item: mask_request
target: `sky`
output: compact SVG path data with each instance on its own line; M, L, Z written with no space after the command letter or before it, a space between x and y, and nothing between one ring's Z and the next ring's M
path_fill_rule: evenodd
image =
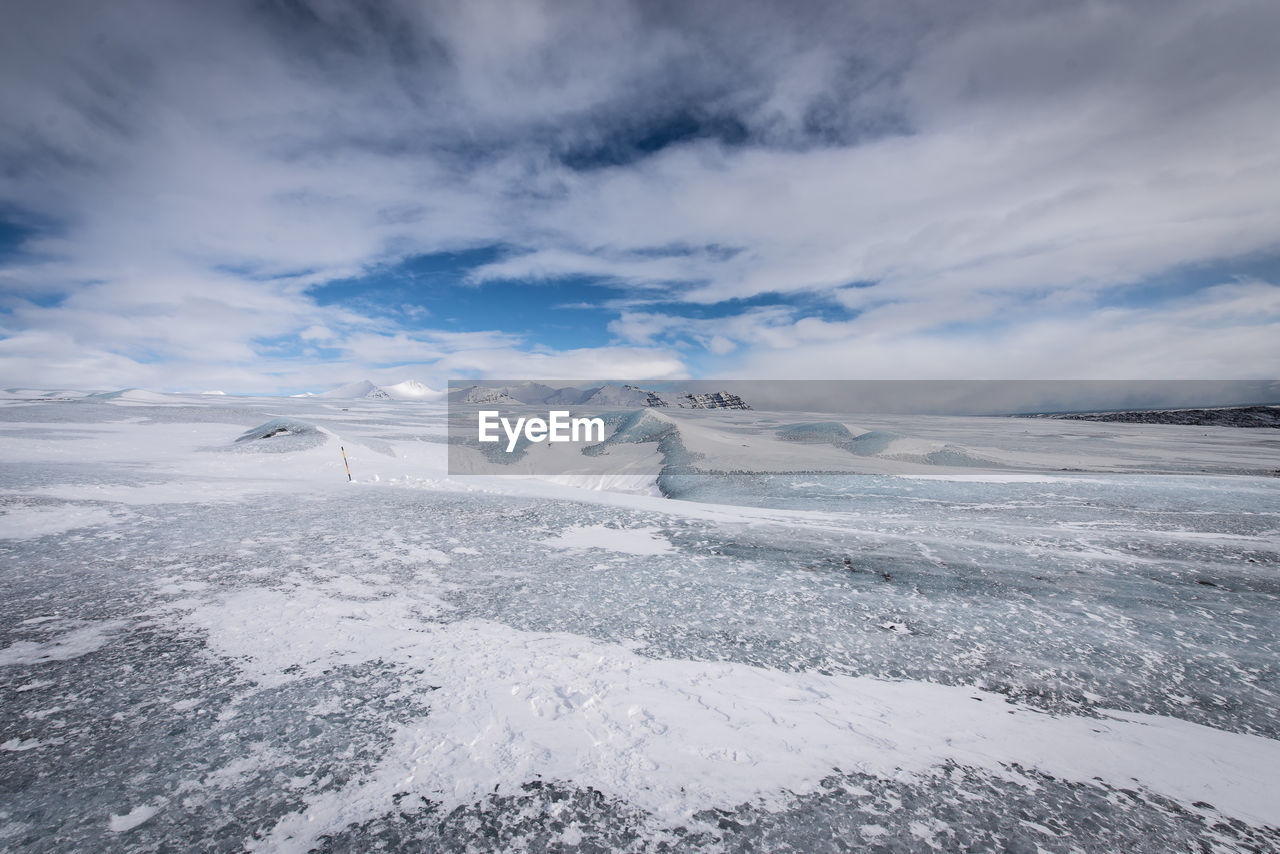
M1058 379L1276 379L1280 369L1280 5L1272 0L861 2L458 0L454 2L48 0L0 5L0 387L292 393L352 382L475 378Z

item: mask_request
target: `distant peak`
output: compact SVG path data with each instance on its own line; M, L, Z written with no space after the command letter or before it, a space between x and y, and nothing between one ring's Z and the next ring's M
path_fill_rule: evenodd
M368 380L364 380L347 384L317 395L317 397L335 399L390 399L391 395Z

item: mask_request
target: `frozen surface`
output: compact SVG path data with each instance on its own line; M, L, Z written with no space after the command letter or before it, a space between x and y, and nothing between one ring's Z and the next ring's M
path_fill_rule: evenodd
M602 524L590 526L572 526L555 536L542 541L543 545L559 549L581 550L586 549L598 549L634 555L659 555L674 551L669 541L662 536L658 528L636 527L613 527Z
M135 394L8 402L0 411L0 849L19 851L110 850L769 850L1269 850L1280 846L1280 494L1274 441L1265 431L983 419L872 419L856 424L765 413L698 413L625 420L613 450L645 454L678 431L682 450L740 472L744 441L761 451L765 472L706 475L676 465L652 488L609 478L447 478L442 406L425 402L273 400ZM814 475L814 453L871 469ZM356 482L348 484L339 447L345 447Z

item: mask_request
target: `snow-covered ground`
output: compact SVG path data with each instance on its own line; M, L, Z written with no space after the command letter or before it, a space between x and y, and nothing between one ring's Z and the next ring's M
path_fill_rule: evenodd
M0 406L0 845L4 850L770 850L1269 850L1280 846L1280 450L1274 431L1014 419L860 418L745 412L663 412L701 467L738 474L640 474L658 452L653 443L616 443L621 475L449 478L442 402L129 393L101 396L14 394Z

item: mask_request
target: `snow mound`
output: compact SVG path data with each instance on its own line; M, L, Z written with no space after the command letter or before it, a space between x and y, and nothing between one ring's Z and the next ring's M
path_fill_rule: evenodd
M835 444L839 445L851 442L856 438L853 434L845 425L838 422L829 421L825 422L802 423L787 425L779 429L776 433L778 439L785 441L810 444Z
M923 459L929 464L956 467L967 467L999 468L1004 466L993 460L975 455L970 450L960 446L948 444L942 448L925 455Z
M8 388L3 390L4 396L24 400L69 400L83 398L89 396L89 392L69 390L43 390L24 388Z
M137 388L128 388L115 391L92 394L87 396L85 400L140 404L169 403L174 402L167 395Z
M668 475L687 470L702 455L690 453L676 424L670 417L649 409L644 409L606 417L606 423L616 422L616 429L605 441L582 449L584 455L593 457L606 454L617 445L655 443L663 461L662 474Z
M603 442L584 448L582 453L595 456L608 448L618 444L659 442L671 435L679 433L676 426L670 419L648 410L639 410L623 414L611 436Z
M309 422L287 418L277 418L249 430L236 439L232 449L246 451L279 453L305 450L322 445L327 441L327 434L319 427Z
M854 437L846 447L850 452L860 456L874 456L886 452L894 442L902 438L899 434L886 431L871 430Z

